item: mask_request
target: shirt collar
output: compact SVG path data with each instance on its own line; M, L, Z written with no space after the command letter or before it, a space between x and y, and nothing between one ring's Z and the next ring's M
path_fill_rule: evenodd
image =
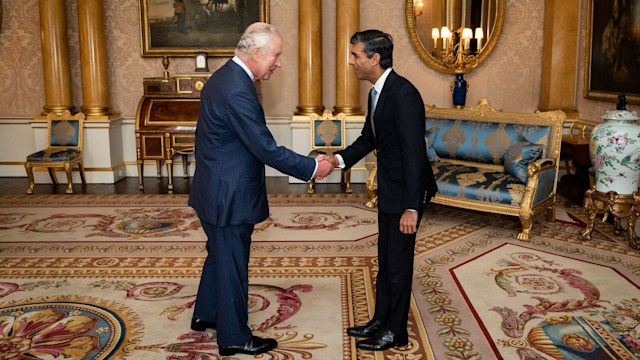
M242 67L250 78L252 82L254 81L254 77L251 71L250 70L243 62L239 57L235 56L232 59L235 63Z
M373 87L375 88L378 94L381 94L381 92L388 76L392 70L391 66L389 69L388 67L376 82Z

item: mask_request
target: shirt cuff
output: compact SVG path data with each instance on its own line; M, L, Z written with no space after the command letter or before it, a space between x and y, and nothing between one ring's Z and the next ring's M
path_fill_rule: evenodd
M338 167L342 168L341 169L345 168L345 164L343 159L341 155L339 154L335 154L334 157L338 159Z
M316 173L318 169L319 163L316 159L315 162L315 167L313 172L311 178L306 181L309 182L314 179Z

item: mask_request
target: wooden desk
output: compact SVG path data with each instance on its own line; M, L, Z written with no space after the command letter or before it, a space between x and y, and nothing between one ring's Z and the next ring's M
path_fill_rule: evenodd
M200 91L208 78L209 74L185 74L167 78L144 78L144 94L139 103L136 116L136 148L139 185L139 189L143 191L143 169L145 160L155 160L157 167L157 176L160 177L162 162L166 163L168 178L168 189L171 193L173 189L173 157L178 154L182 155L183 161L184 176L188 177L187 166L187 156L195 151L195 130L199 113L200 103Z
M572 161L575 171L572 175L567 168L567 174L562 176L559 183L557 192L565 197L569 200L579 205L583 205L584 196L585 192L590 188L590 184L589 169L591 165L589 150L590 136L572 134L574 135L563 135L561 149L562 156L569 157Z

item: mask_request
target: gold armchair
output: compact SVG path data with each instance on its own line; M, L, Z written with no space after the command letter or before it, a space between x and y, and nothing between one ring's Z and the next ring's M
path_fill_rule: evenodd
M25 163L25 167L29 181L29 187L26 192L31 195L35 184L33 172L33 167L46 167L54 184L58 184L55 172L55 168L64 168L68 181L67 194L73 194L72 183L72 169L76 164L79 169L82 182L84 185L85 181L84 171L82 162L83 158L82 152L83 140L83 126L85 114L80 112L72 116L69 110L65 110L60 116L53 113L47 114L47 146L45 150L39 151L28 156Z
M308 155L314 157L320 154L325 154L331 156L334 152L346 148L346 142L345 136L346 116L344 113L333 114L331 110L325 110L322 116L314 113L310 114L310 137L311 151ZM345 189L346 194L352 192L350 180L351 168L345 171L341 172L341 183ZM315 178L308 183L308 194L314 194Z

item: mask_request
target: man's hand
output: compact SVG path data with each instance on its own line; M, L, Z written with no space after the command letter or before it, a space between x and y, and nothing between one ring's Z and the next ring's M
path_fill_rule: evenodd
M318 166L316 172L314 176L316 180L321 180L325 178L327 176L333 171L334 167L329 161L325 160L318 160Z
M333 165L334 169L339 166L339 162L336 156L331 156L324 154L320 154L315 157L316 161L320 161L324 160L328 161Z
M405 210L400 219L400 231L404 234L412 234L417 232L417 228L418 212L416 211Z

